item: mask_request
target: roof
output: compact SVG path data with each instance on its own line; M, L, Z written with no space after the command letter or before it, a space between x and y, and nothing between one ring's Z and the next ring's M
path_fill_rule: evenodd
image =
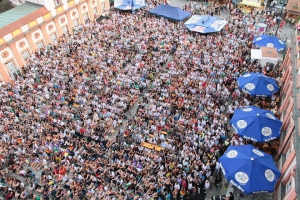
M7 11L1 14L0 15L0 28L2 28L14 22L39 9L44 6L28 2L25 2L25 3L21 5Z
M1 37L32 21L39 17L44 15L44 14L48 13L48 11L44 6L28 2L25 2L25 3L12 9L0 14L0 37Z
M265 47L261 47L261 49L262 57L273 58L278 58L278 56L277 49L275 48Z
M299 3L300 4L299 0L289 0L286 6L286 9L289 11L291 11L295 13L300 14L300 7Z

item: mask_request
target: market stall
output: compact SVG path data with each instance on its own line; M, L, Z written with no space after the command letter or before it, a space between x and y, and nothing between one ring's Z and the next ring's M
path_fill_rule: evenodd
M251 49L251 59L256 59L260 60L260 62L263 67L266 66L267 63L274 63L272 64L276 65L278 61L278 55L277 50L276 48L266 47L262 47L259 49Z

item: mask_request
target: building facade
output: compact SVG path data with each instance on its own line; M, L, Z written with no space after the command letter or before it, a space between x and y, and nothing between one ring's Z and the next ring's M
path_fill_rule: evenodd
M286 8L286 13L287 11L286 18L288 20L297 21L299 19L300 15L300 1L298 0L288 0L287 4L285 8Z
M281 91L281 104L280 109L281 119L283 123L282 126L282 131L280 139L280 145L277 151L276 159L278 168L279 168L282 174L276 185L273 200L296 200L299 192L299 170L296 169L299 161L299 139L300 107L300 72L299 68L300 64L299 59L299 47L296 38L298 38L298 34L296 32L292 37L291 47L287 51L285 58L281 66L282 74L281 81L285 84Z
M85 24L87 19L93 21L96 17L101 15L110 9L109 0L30 0L22 1L16 0L20 5L4 13L0 14L0 82L9 82L14 80L16 76L20 71L21 67L25 65L26 61L32 53L50 43L56 43L59 37L64 33L71 32L74 27L80 24Z

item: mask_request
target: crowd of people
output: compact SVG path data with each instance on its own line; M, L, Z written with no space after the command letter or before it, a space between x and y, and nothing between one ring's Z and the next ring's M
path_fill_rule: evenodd
M15 82L3 85L0 89L0 129L1 133L0 154L1 162L0 181L2 193L5 199L116 199L161 199L165 200L196 199L197 195L205 193L220 182L218 159L229 145L242 145L248 142L233 134L228 124L231 112L236 108L251 104L250 97L239 92L235 79L244 73L260 71L261 67L259 63L250 59L250 52L254 33L248 31L248 25L242 20L229 22L221 32L206 35L190 32L178 23L148 15L142 10L135 14L118 12L114 13L111 18L100 22L91 22L76 28L73 33L61 36L57 45L49 44L45 49L41 49L31 56L22 73ZM234 92L237 96L233 102L228 101Z
M285 15L283 15L276 9L267 7L267 8L263 10L259 9L254 9L249 13L247 14L233 4L232 3L224 4L203 2L199 4L194 3L196 2L191 2L180 7L187 11L191 12L196 15L210 15L215 16L228 15L227 20L233 23L237 23L247 25L248 31L252 31L256 34L260 34L262 33L258 25L258 24L262 23L266 25L266 30L263 32L269 35L275 35L279 37L286 42L287 39L287 35L281 33L284 25ZM278 31L277 29L278 26Z

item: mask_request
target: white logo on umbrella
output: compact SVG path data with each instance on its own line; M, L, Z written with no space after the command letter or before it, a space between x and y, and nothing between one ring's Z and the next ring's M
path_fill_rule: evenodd
M247 174L243 172L237 172L235 175L235 179L241 184L246 184L249 180L249 178Z
M263 127L261 131L262 135L266 136L266 137L271 135L272 133L272 132L271 128L267 127Z
M252 149L252 152L256 154L256 155L263 156L265 155L260 151L256 149Z
M267 43L267 45L265 46L272 48L274 47L274 44L272 43Z
M256 41L258 41L262 40L262 37L258 37L257 36Z
M249 74L245 74L241 77L250 77L252 75L248 73Z
M246 127L247 126L247 122L244 120L238 120L237 123L238 128L242 129Z
M283 44L285 43L281 40L278 41L282 44Z
M272 84L267 84L267 89L270 91L274 91L275 88L274 87Z
M265 114L271 119L275 120L276 119L272 114L268 113Z
M253 111L252 110L252 108L245 108L243 109L242 110L242 111L247 112Z
M255 86L253 83L247 83L245 86L246 89L251 91L252 90L256 87Z
M273 182L275 178L275 176L272 170L268 169L265 171L265 175L266 179L270 182Z
M237 156L238 154L239 153L235 150L232 150L230 151L225 155L229 158L233 158Z

